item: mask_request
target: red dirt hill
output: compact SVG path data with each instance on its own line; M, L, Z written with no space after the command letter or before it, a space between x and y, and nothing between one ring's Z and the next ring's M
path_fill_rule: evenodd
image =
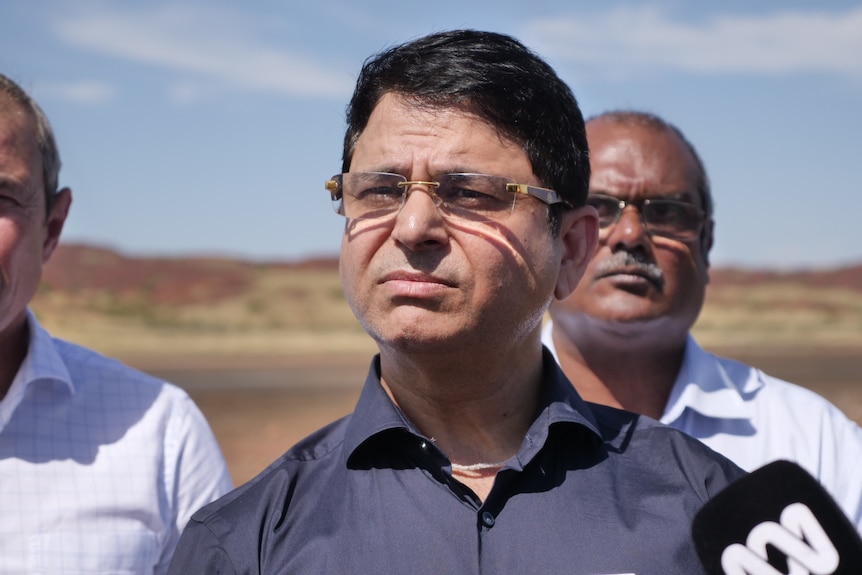
M152 303L172 305L217 301L238 295L251 286L254 278L269 270L331 270L335 273L339 264L336 257L320 257L291 262L257 262L225 257L149 257L127 256L110 249L78 244L61 244L45 269L42 289L72 293L91 290L107 291L119 297L130 296L143 296ZM862 264L834 269L785 271L732 268L712 268L711 273L711 288L790 283L815 288L840 288L862 292Z
M268 270L306 270L310 269L337 270L337 258L317 258L294 262L266 262L260 263L225 257L138 257L126 256L110 249L78 244L61 244L46 267L43 275L42 289L71 293L91 290L108 291L120 297L131 295L144 295L153 303L175 305L216 301L238 295L250 287L255 276Z

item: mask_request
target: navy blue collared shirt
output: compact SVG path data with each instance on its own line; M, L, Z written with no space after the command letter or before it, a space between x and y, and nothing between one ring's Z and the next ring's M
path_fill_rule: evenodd
M405 418L383 390L379 377L379 358L375 358L354 412L302 440L252 481L197 512L185 529L171 565L171 574L431 574L515 574L526 573L690 575L703 572L690 536L691 520L704 502L745 472L692 438L645 417L583 401L546 350L544 361L544 398L519 451L498 474L485 503L452 476L449 459Z

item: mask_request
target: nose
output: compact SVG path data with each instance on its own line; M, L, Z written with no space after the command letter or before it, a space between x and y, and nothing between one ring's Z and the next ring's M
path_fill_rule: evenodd
M628 205L623 208L617 221L603 230L600 236L603 236L605 243L615 250L623 248L629 250L638 247L644 247L647 243L649 235L643 223L642 217L637 207Z
M403 204L396 216L392 234L394 239L412 251L416 251L433 248L448 243L448 232L444 219L437 206L437 199L434 189L423 183L413 184L407 189Z

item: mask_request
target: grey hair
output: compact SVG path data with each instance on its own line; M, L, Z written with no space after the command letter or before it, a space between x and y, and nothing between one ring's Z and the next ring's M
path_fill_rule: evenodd
M0 72L0 94L18 106L29 115L33 121L36 132L37 144L41 158L46 208L50 210L58 190L61 161L53 130L45 114L39 105L16 83Z

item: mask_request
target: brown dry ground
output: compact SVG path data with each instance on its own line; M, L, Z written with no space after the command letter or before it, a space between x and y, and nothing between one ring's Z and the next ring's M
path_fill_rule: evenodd
M352 410L369 365L370 356L366 354L345 355L335 359L312 355L238 359L212 358L178 363L149 360L138 365L149 372L174 382L187 389L207 417L224 452L235 483L239 485L250 479L302 437ZM837 405L855 421L862 423L862 354L858 348L749 348L743 349L724 348L717 351L757 366L771 374L813 389Z
M92 348L177 383L188 389L209 419L227 457L235 482L242 484L306 434L352 410L375 346L355 319L344 297L335 258L310 259L304 262L257 263L227 258L141 258L91 246L61 244L46 268L41 287L32 305L43 324L55 335ZM703 346L752 363L775 375L808 386L832 400L858 422L862 422L862 263L842 268L791 272L713 268L705 306L693 331ZM338 359L322 356L327 351Z

